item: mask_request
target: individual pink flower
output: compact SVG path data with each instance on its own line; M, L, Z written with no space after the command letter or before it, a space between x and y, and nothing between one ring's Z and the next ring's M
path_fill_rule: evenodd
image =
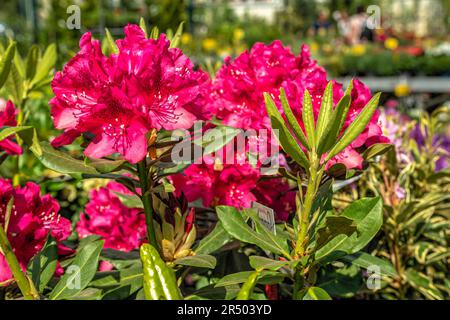
M104 247L122 251L130 251L137 248L144 242L146 235L146 230L145 217L140 208L127 208L114 193L106 186L90 192L90 199L85 208L85 212L81 213L79 221L76 226L76 230L80 238L83 238L93 234L101 236L105 241Z
M16 109L11 101L6 101L0 97L0 128L7 126L13 127L17 125L16 118ZM4 151L8 154L13 155L17 155L22 154L22 149L17 143L13 142L13 135L7 138L0 141L0 151Z
M67 63L62 72L58 72L52 82L52 86L55 96L51 101L51 111L55 127L65 132L51 143L55 146L69 144L83 133L89 133L95 136L85 151L86 156L97 158L119 153L128 161L135 163L143 159L147 152L147 141L146 134L152 129L189 129L195 120L209 117L207 109L203 107L208 97L209 77L204 71L194 71L192 62L177 48L170 48L170 43L163 34L157 39L147 39L141 29L135 25L129 25L124 28L125 38L116 42L119 52L108 57L103 55L99 41L91 39L91 33L84 34L80 41L80 51Z
M69 237L71 230L71 224L69 220L60 216L58 212L60 208L58 202L49 195L41 196L39 187L36 183L29 182L23 187L13 187L10 180L0 179L0 227L5 228L5 218L8 202L14 197L13 205L7 229L7 233L8 239L19 262L23 270L26 270L28 264L32 257L40 251L45 243L49 233L58 242L58 254L67 254L72 251L60 243ZM4 256L0 252L0 282L4 282L13 278Z

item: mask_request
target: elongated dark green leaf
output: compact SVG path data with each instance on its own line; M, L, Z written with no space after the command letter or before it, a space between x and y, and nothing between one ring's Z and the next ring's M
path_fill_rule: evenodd
M342 130L341 124L341 120L345 118L348 112L351 101L351 96L347 93L338 103L333 113L329 124L330 128L327 135L324 135L319 143L318 151L320 155L326 152L337 142L341 128Z
M281 116L274 102L268 93L264 93L266 108L272 123L272 127L274 130L278 130L278 139L283 150L288 154L300 165L306 169L309 167L307 158L297 142L291 134L289 130L286 126L284 120Z
M146 37L148 37L147 28L147 26L144 18L142 17L141 16L139 23L140 28L144 31L145 38Z
M348 238L348 236L344 234L339 234L332 239L324 245L318 250L316 252L314 256L315 260L319 261L328 256L339 250ZM346 252L343 252L339 254L342 255L344 254L341 254Z
M241 241L248 243L255 244L263 249L277 254L290 256L287 250L287 244L285 245L278 242L274 242L272 239L264 237L263 235L257 233L248 226L245 221L240 212L236 208L228 206L218 206L216 208L218 216L225 230L232 236Z
M211 232L204 238L200 241L195 251L198 254L208 254L212 253L221 248L226 244L230 242L233 238L229 235L223 227L219 220L216 225L212 232Z
M362 155L362 157L366 160L368 160L380 155L381 155L387 152L394 147L393 146L392 144L384 143L378 143L371 145L367 150L366 149Z
M340 259L351 263L359 267L366 268L366 269L371 266L375 266L379 267L382 275L393 277L397 276L395 269L391 263L388 260L376 257L364 252L358 252L351 255L346 255Z
M344 149L357 138L359 134L363 131L369 122L373 115L378 105L379 100L381 93L376 93L372 98L352 123L351 123L337 143L333 146L326 158L325 162L329 160L340 152Z
M16 44L15 42L11 42L8 47L4 54L1 58L0 61L0 89L2 88L6 81L8 77L11 67L13 59L15 54Z
M26 68L25 75L26 79L31 80L33 79L36 73L38 62L40 55L40 51L38 46L37 45L33 45L29 50L26 60Z
M21 105L22 102L24 97L24 80L22 76L20 74L15 64L11 64L10 69L10 73L5 84L7 89L10 94L10 97L13 102L17 105Z
M47 285L52 278L56 269L58 256L57 249L57 244L54 238L50 234L43 248L32 259L28 265L28 272L36 288L41 292L45 289Z
M17 127L7 127L3 129L0 129L0 141L1 141L9 137L10 136L20 132L23 131L32 129L32 127L28 126L19 126Z
M117 160L97 159L90 159L88 165L91 166L101 173L108 173L113 172L120 168L120 166L124 164L126 160Z
M44 80L49 76L50 72L55 65L57 60L57 52L56 45L54 44L50 44L46 49L42 57L39 61L37 68L36 73L32 82L33 85L38 84L43 80Z
M227 275L220 279L215 285L216 288L221 287L230 286L238 284L244 283L253 272L254 271L244 271ZM287 276L279 272L271 271L262 271L258 280L258 283L265 284L270 284L277 283L283 280Z
M98 267L98 262L100 254L104 241L101 240L88 243L82 250L80 250L73 261L66 270L66 272L62 277L50 294L50 299L55 300L68 299L82 291L94 277Z
M205 268L214 269L216 265L217 262L215 257L210 255L204 254L198 254L200 255L189 256L175 260L174 263L180 265L197 267L201 268Z
M329 81L323 95L322 100L321 106L318 117L316 125L316 149L318 149L318 143L327 135L330 128L330 121L332 117L333 111L333 90L332 81Z
M305 127L306 135L310 146L315 146L315 127L313 109L312 101L311 96L308 90L305 90L304 96L303 98L302 115L303 123Z
M177 29L176 33L174 35L170 40L170 46L171 48L175 48L178 47L183 31L184 22L185 21L181 22Z
M298 122L289 105L286 95L285 91L282 87L280 90L280 100L286 117L288 121L290 127L299 141L302 143L305 148L310 149L311 149L302 130Z
M97 272L93 279L89 284L89 287L101 288L105 289L127 285L136 281L140 282L140 286L142 287L143 275L143 271L141 266L137 266L118 270L103 272Z
M75 159L68 154L61 151L57 150L52 147L46 142L40 142L41 152L40 156L36 151L32 150L36 157L41 161L43 165L50 169L61 173L68 174L84 173L89 174L94 174L98 172L92 167L88 165L83 161Z
M349 237L348 242L349 247L345 249L349 253L354 253L359 251L367 245L373 237L377 234L381 227L383 222L382 200L378 197L373 198L364 198L353 202L342 212L342 216L352 219L356 222L357 230L358 232Z
M289 261L279 261L259 256L250 256L249 259L250 266L256 270L271 270L275 271L281 268L293 264Z

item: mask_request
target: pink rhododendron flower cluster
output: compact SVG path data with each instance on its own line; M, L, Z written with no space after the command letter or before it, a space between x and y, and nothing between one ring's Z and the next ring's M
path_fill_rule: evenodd
M40 251L45 243L49 233L57 241L59 254L67 254L72 251L61 244L61 241L66 240L69 236L71 232L71 224L69 220L60 216L58 213L60 208L58 202L49 195L41 196L39 187L36 183L29 182L23 187L13 187L10 180L0 179L0 227L5 228L5 219L8 202L13 198L13 205L7 228L7 232L8 239L19 262L23 270L25 270L32 257ZM0 252L0 282L4 282L13 278L5 258Z
M0 129L4 126L10 126L12 127L17 125L16 118L16 109L11 101L6 101L0 97ZM22 148L12 140L12 136L7 138L0 141L0 152L2 150L11 155L18 155L22 153Z
M243 164L213 164L203 163L189 166L183 173L174 175L171 178L173 183L176 187L177 194L184 193L189 202L202 199L203 205L207 207L218 205L227 205L239 207L251 207L251 202L257 199L251 191L255 186L260 176L260 171L256 168L247 163Z
M145 217L142 213L142 210L138 208L129 208L124 205L119 198L112 190L116 190L117 184L115 183L104 187L90 191L90 199L85 208L85 212L81 213L79 222L77 223L76 228L80 238L83 238L93 234L101 236L105 241L104 247L122 251L130 251L137 248L144 242L146 235L146 230Z
M283 46L280 41L274 41L271 45L266 45L259 43L255 44L251 50L243 53L235 59L227 58L213 83L212 97L209 108L223 123L234 127L246 129L250 128L255 129L265 128L270 129L270 120L267 114L263 96L263 92L268 92L278 101L279 91L280 87L284 87L289 102L302 127L303 126L301 117L303 97L305 90L309 91L312 97L314 115L317 120L320 108L322 96L327 84L327 76L326 71L311 59L309 50L306 46L302 46L300 55L296 56L288 48ZM378 113L376 113L368 126L350 146L330 162L329 166L337 162L342 163L348 168L361 168L362 158L355 149L364 146L369 146L374 143L387 140L383 136L378 120ZM352 102L343 130L344 131L371 98L370 90L356 79L353 83ZM344 93L340 84L334 83L333 89L335 105L341 99ZM282 113L281 104L278 102L279 109Z
M143 31L136 25L129 25L124 28L125 38L117 41L118 53L107 57L103 55L99 41L91 39L91 33L84 34L80 41L80 50L54 78L52 86L55 96L51 101L51 111L55 127L65 132L51 143L55 146L70 144L77 137L84 133L94 134L93 140L85 150L85 154L90 157L99 158L116 153L121 154L126 160L135 163L143 159L147 151L147 142L146 133L153 129L186 129L191 127L195 120L207 118L207 111L204 107L208 98L209 76L203 71L194 71L192 62L178 48L170 48L170 43L163 34L156 40L146 38Z
M295 199L297 191L297 188L291 188L287 180L283 178L270 178L268 179L259 181L253 192L256 196L258 202L273 209L276 214L276 219L279 220L284 221L288 220L289 214L294 212L296 208L295 203Z

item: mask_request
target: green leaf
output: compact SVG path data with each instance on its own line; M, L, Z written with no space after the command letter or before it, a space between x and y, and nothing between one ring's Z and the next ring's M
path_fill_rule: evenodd
M379 100L381 93L376 93L352 123L347 128L342 136L339 140L333 147L328 154L326 158L325 162L329 161L329 160L340 152L353 142L366 127L373 115L378 105Z
M144 18L142 17L141 16L139 23L140 28L142 29L146 38L148 37L147 30L147 26Z
M388 260L376 257L364 252L358 252L351 255L347 255L341 258L341 260L352 263L352 264L362 268L367 268L371 266L376 266L380 267L381 274L386 276L393 277L398 277L394 267Z
M112 54L116 54L120 51L119 50L115 42L113 37L110 32L109 29L105 28L106 39L109 47L110 52L114 53Z
M316 261L319 261L326 257L327 257L338 251L349 237L347 235L343 234L339 234L332 239L321 247L321 248L316 251L314 256Z
M250 297L253 292L255 286L257 282L260 272L258 271L253 271L249 276L242 286L236 298L236 300L249 300Z
M218 126L210 130L207 130L200 140L199 139L193 140L193 143L204 148L203 154L207 155L217 151L221 149L235 138L238 134L243 132L239 129L227 126Z
M268 93L264 93L266 108L272 123L272 128L278 131L278 139L283 150L289 155L300 165L306 169L309 168L309 163L304 153L286 126L283 119L280 114L274 102Z
M89 159L88 165L94 168L99 172L102 173L108 173L116 171L125 163L125 160L117 160L97 159Z
M216 288L221 287L230 286L238 284L244 283L254 271L244 271L236 273L229 274L220 279L215 285ZM259 278L257 282L261 284L273 284L282 282L285 279L286 275L282 273L278 272L270 271L262 271Z
M43 292L49 282L52 278L56 269L58 257L57 248L57 244L54 238L49 234L46 242L44 246L32 259L29 263L27 270L30 275L33 282L35 286L39 292Z
M284 112L285 115L288 121L290 127L299 141L302 143L305 148L310 149L311 149L302 130L298 122L289 105L286 95L285 91L282 87L280 90L280 99Z
M73 261L66 270L66 271L50 294L49 298L52 300L58 300L71 298L86 288L94 276L97 270L100 253L103 246L104 241L98 241L90 242L79 251Z
M307 138L310 146L315 146L315 129L314 118L312 100L310 94L308 90L305 90L303 101L302 112L302 116L303 122L305 129Z
M34 78L32 82L33 85L40 83L41 81L45 79L49 76L50 72L55 65L57 60L57 49L55 44L50 44L46 49L42 57L39 61L36 72Z
M443 300L444 298L441 293L436 287L433 283L431 278L426 275L415 270L410 268L406 270L406 279L411 285L428 299L437 300Z
M248 226L241 214L236 208L228 206L217 206L216 209L218 217L222 224L224 229L233 237L243 242L254 244L265 250L281 255L290 256L287 248L287 244L283 244L279 241L275 241L271 238L269 238L257 233Z
M343 97L338 103L334 111L331 119L329 124L330 128L327 135L324 135L322 141L319 142L319 153L322 154L328 151L337 141L349 109L351 102L351 97L350 93L346 93Z
M37 45L33 45L28 52L28 54L26 60L26 65L25 78L29 80L33 79L36 73L38 62L40 55L40 51L38 46Z
M127 268L121 270L117 270L102 272L98 272L90 283L88 287L103 288L109 288L122 285L132 281L136 279L140 279L142 283L143 271L141 266L137 267Z
M0 89L2 88L6 81L10 72L11 67L13 59L15 54L16 44L15 42L11 42L8 47L6 51L2 56L0 60Z
M331 298L326 291L319 287L310 287L306 289L305 290L305 294L304 292L303 300L332 300Z
M174 263L180 265L204 268L214 269L217 263L216 258L210 255L204 254L198 254L200 255L188 256L175 260Z
M154 27L153 27L150 33L149 38L152 39L158 39L159 37L159 30L157 26L156 26Z
M171 48L175 48L178 47L183 31L184 21L180 23L175 34L174 35L170 40L170 46Z
M94 174L98 172L91 166L87 165L84 161L78 160L72 157L68 154L58 150L54 149L49 143L45 142L41 142L40 146L42 152L39 156L39 153L33 150L32 150L36 157L41 161L43 165L52 170L65 174L74 174L79 173Z
M315 139L317 144L315 149L319 149L319 143L322 142L323 144L323 140L327 135L331 127L330 122L332 117L333 111L333 88L332 81L329 81L323 95L322 100L321 106L318 117L316 125L316 134Z
M383 222L383 204L381 198L377 197L373 198L364 198L353 202L342 212L342 216L352 219L356 222L358 232L349 237L349 253L354 253L365 247L376 234L377 234L381 227Z
M335 237L340 234L344 234L350 237L357 229L355 222L351 219L347 218L343 216L338 216L330 215L325 217L325 221L323 226L317 230L317 249L321 248L324 245L330 241Z
M275 271L283 267L288 266L292 264L290 261L281 261L270 259L265 257L257 256L250 256L249 259L250 266L256 270L270 270Z
M212 232L211 232L199 242L198 246L195 250L196 254L209 254L221 248L226 244L230 242L233 238L229 235L223 227L219 220L216 225Z
M381 155L387 152L394 147L393 146L392 144L384 143L377 143L372 145L369 148L363 152L362 156L364 160L368 160L380 155Z
M8 78L6 82L6 87L10 95L11 100L17 105L15 106L20 106L22 103L24 96L24 80L22 76L20 74L15 64L11 64L10 69L10 73Z
M172 269L168 267L159 255L158 251L152 246L148 244L143 244L140 249L141 259L143 264L144 282L144 292L147 300L178 300L182 299L178 287L177 287L175 275Z
M0 141L1 141L13 135L22 131L29 130L33 128L29 126L18 126L16 127L7 127L3 129L0 128Z

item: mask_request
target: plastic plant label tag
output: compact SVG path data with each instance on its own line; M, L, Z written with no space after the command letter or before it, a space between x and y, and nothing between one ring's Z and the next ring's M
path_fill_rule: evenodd
M270 231L276 234L274 210L257 202L252 202L252 209L254 209L257 213L261 223Z

